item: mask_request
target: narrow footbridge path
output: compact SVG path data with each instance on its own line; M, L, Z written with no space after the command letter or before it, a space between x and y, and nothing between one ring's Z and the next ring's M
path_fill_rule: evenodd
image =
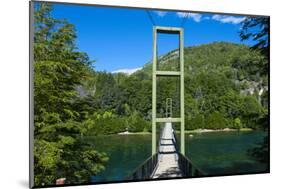
M151 176L153 178L162 178L177 177L181 177L182 175L178 162L178 155L176 145L176 141L174 137L174 131L173 133L172 123L167 123L166 122L159 140L158 165L156 166L154 171Z

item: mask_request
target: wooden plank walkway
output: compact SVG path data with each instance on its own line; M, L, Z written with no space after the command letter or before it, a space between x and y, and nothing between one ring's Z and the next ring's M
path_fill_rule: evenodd
M178 162L178 156L175 145L173 142L173 132L172 123L170 122L166 122L164 127L163 129L162 136L160 136L159 155L159 159L157 167L155 169L154 173L152 174L152 178L162 178L181 177L182 175L181 170L180 170Z

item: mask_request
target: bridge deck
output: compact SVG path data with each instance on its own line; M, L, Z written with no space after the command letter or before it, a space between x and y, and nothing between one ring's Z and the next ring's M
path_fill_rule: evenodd
M159 155L159 159L157 167L155 169L154 173L152 174L152 178L161 178L178 177L182 176L181 170L180 170L178 162L178 154L177 154L175 145L173 141L173 132L172 123L170 122L166 122L164 127L163 129L162 136L160 136Z

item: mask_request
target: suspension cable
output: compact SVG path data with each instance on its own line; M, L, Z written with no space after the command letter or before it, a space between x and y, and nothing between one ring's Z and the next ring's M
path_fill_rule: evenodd
M154 27L156 25L151 14L149 10L146 10L146 11L151 22Z
M148 10L146 10L148 17L151 22L154 27L156 24L152 16L150 11ZM184 27L184 25L186 22L188 18L189 14L189 13L186 12L184 16L180 26L183 27Z
M186 12L181 24L181 27L184 27L185 22L186 23L189 13Z

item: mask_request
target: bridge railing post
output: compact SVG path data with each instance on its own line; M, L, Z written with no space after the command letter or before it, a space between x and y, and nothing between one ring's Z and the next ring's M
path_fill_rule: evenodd
M124 178L126 179L123 180L145 180L150 179L153 172L157 165L158 161L158 154L154 154L154 155L150 157L134 170L131 174Z

